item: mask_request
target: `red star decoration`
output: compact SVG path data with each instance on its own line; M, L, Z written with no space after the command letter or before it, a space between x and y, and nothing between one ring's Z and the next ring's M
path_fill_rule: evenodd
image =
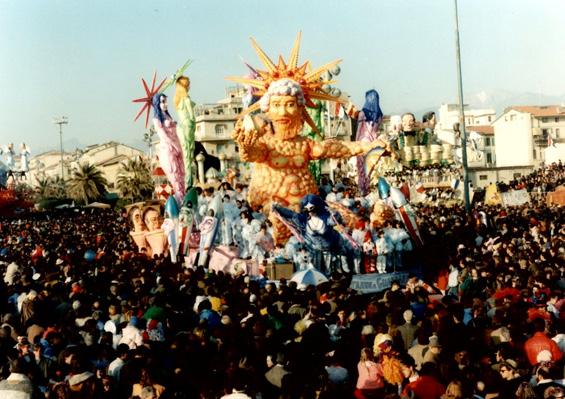
M136 116L134 120L135 122L139 118L144 111L146 111L146 120L145 125L147 129L150 111L152 103L152 99L154 95L158 93L161 88L166 80L165 77L162 82L155 88L156 78L156 73L155 71L151 87L150 90L145 80L141 78L144 89L146 93L146 97L139 98L133 100L133 102L140 103L144 103L143 106Z

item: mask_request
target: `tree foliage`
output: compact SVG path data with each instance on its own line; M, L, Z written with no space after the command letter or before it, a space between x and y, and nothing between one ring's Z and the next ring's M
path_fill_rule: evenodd
M154 189L154 185L151 174L151 169L149 163L146 159L139 157L134 157L122 163L116 181L116 186L121 196L128 199L132 202L140 201L150 199Z
M83 204L87 204L102 198L106 191L107 181L102 172L97 168L95 166L88 163L78 164L78 165L73 171L67 185L69 197L73 199L76 203Z

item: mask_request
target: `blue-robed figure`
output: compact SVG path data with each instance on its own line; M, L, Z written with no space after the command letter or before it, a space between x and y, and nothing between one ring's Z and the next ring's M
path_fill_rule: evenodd
M336 258L339 257L344 271L349 272L348 263L354 248L353 240L349 240L346 232L342 231L344 223L339 213L332 213L328 208L324 200L319 195L309 194L302 198L300 205L301 213L295 212L276 203L272 204L272 211L290 230L303 244L312 257L314 265L319 269L325 268L327 272L333 272Z

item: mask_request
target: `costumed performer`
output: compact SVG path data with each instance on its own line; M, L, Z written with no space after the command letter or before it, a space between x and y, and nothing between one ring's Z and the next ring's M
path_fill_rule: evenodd
M179 118L179 123L177 127L177 133L182 149L185 173L185 179L186 187L189 188L193 185L194 168L195 130L196 127L195 122L194 103L189 96L190 80L187 76L180 76L176 81L176 90L174 100L175 107Z
M159 147L159 161L161 166L173 188L176 201L180 205L185 194L185 173L182 150L176 130L176 123L169 114L167 103L167 96L162 93L158 93L152 98L152 103L154 114L153 123L160 140Z
M373 142L378 139L380 125L382 121L383 115L379 102L379 93L375 90L368 90L365 95L365 103L361 112L359 111L356 137L356 141L363 142ZM356 159L357 163L358 182L362 195L367 195L370 183L367 175L365 172L365 156L358 156Z
M232 134L239 148L239 153L241 161L254 163L254 171L250 181L248 200L252 209L260 209L269 215L272 202L277 202L295 211L299 209L300 200L308 193L318 193L318 187L308 168L309 161L330 158L348 158L365 153L378 146L388 149L384 142L376 141L371 143L345 142L333 139L318 142L299 135L305 121L314 128L315 125L306 111L305 106L314 107L312 99L338 101L338 99L324 92L321 87L329 82L321 78L324 73L338 64L339 60L327 64L308 73L309 62L297 67L300 35L298 36L287 64L280 56L278 65L275 65L253 40L253 46L268 71L258 71L261 79L228 78L237 82L250 85L258 89L261 100L247 109L248 113L260 109L266 113L266 117L258 117L239 119ZM274 227L274 235L275 243L284 243L290 235L280 220L270 217Z

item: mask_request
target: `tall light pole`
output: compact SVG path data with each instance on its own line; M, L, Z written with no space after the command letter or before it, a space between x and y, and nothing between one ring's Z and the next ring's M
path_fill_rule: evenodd
M149 131L145 133L144 132L144 136L143 140L148 144L149 156L149 160L151 166L152 158L152 147L154 143L153 138L156 133L155 129L152 127L150 127Z
M64 169L63 150L63 145L62 136L63 132L62 129L62 125L64 125L68 124L68 119L65 115L60 117L56 118L55 117L53 123L59 125L60 142L61 164L61 178L64 183Z
M459 34L458 9L458 4L457 0L454 0L455 16L455 26L456 48L457 71L458 79L459 109L459 126L461 131L462 158L464 177L464 198L466 211L470 213L469 177L468 173L467 150L467 134L465 124L464 110L463 87L461 65L460 43Z

